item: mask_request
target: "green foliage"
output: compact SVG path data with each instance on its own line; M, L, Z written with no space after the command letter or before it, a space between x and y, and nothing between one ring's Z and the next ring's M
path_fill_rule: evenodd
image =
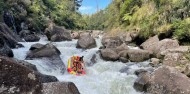
M189 28L190 24L190 18L186 18L188 19L184 19L184 20L173 23L173 28L175 28L174 34L175 38L176 38L180 41L185 42L189 42L190 40L190 26Z
M81 5L82 0L4 0L6 1L1 0L0 3L0 10L1 12L6 9L7 10L12 11L10 12L14 15L16 22L17 25L21 25L19 24L24 21L27 22L28 22L34 26L35 30L40 30L38 29L44 30L44 29L47 25L48 21L51 20L56 24L61 26L65 26L68 29L82 29L84 28L86 24L85 25L84 19L80 19L82 18L82 16L78 11L78 9Z

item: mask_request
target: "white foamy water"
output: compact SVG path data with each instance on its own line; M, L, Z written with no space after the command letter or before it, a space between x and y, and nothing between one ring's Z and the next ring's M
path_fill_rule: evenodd
M77 76L69 74L65 69L65 74L61 74L59 69L52 70L51 71L49 66L45 65L42 60L26 60L29 62L36 65L38 70L42 73L55 76L60 80L58 81L67 81L74 82L81 94L141 94L140 92L136 92L134 88L133 87L134 82L137 77L133 74L135 70L142 68L147 68L147 66L146 66L148 62L143 62L139 64L131 63L126 64L119 62L117 62L105 61L100 58L98 53L97 53L98 49L101 45L100 39L96 39L96 40L98 47L91 49L86 50L78 49L76 47L77 40L61 42L53 42L54 45L60 50L61 54L61 56L60 56L62 60L65 64L67 67L67 62L70 57L74 55L84 56L84 61L88 62L89 64L91 57L95 54L97 54L97 62L92 66L87 66L86 68L86 72L87 74L83 76ZM38 43L45 44L50 42L45 38L44 37L38 42L20 42L25 46L24 48L14 49L13 50L15 58L22 60L24 60L26 56L26 54L32 44ZM125 67L129 67L128 73L122 73L118 71ZM136 49L138 48L133 48Z

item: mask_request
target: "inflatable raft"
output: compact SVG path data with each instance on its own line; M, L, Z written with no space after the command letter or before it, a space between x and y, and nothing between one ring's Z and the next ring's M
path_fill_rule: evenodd
M80 65L75 65L74 62L76 60L80 57L78 56L73 56L68 60L68 64L67 71L71 74L79 76L84 75L87 73L83 70L85 69L83 69L79 71L77 71L77 69L83 67L81 65L79 66Z

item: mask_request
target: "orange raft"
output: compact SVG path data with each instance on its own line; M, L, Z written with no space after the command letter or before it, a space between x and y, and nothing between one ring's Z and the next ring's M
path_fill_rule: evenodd
M77 59L81 57L78 56L73 56L68 60L68 64L67 71L71 74L79 76L87 74L86 73L84 70L83 68L79 73L79 71L75 69L79 67L79 66L74 65L74 61L77 60L79 60ZM80 67L82 67L81 65Z

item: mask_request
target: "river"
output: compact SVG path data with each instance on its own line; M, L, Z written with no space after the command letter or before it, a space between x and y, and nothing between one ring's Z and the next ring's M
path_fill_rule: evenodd
M117 62L105 61L100 58L97 52L98 51L101 44L100 38L96 38L96 42L98 46L95 48L86 50L78 49L76 47L77 40L68 41L62 42L51 42L60 50L61 54L61 58L67 67L67 62L70 57L74 55L84 56L84 61L86 62L90 62L91 57L95 54L97 54L97 63L91 66L87 66L86 69L87 74L83 76L77 76L68 74L67 70L64 74L60 74L61 69L53 69L52 71L51 67L46 65L39 60L25 60L35 65L40 72L44 74L56 76L57 77L59 81L67 81L74 82L78 89L81 94L140 94L142 93L136 91L133 87L134 82L137 77L138 76L134 75L134 71L141 68L145 69L149 67L147 66L149 62L149 61L142 62L137 64L137 63L130 62L126 64L122 63L118 61ZM24 60L26 56L27 52L32 44L39 43L43 44L50 43L45 37L41 37L40 41L38 42L20 42L26 47L17 49L13 49L13 51L15 58L22 60ZM128 67L128 71L123 73L120 72L121 69L125 68ZM136 49L138 48L130 47L132 49Z

